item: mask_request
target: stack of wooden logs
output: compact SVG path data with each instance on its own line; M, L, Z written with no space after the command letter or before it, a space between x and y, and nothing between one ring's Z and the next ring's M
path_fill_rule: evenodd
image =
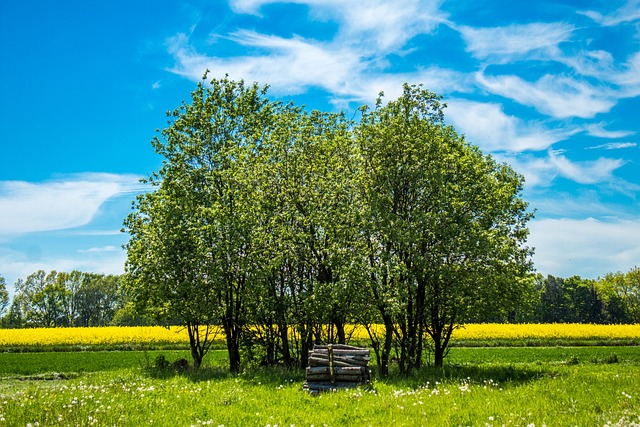
M370 350L363 348L338 344L328 345L316 345L313 350L309 352L309 366L306 370L306 382L303 388L312 393L343 388L348 388L369 383L370 379L370 372L368 366L370 358Z

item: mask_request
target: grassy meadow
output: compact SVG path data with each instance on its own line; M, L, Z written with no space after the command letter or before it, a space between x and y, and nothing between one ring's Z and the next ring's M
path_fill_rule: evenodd
M393 375L387 379L376 378L376 366L372 365L374 380L370 386L313 396L303 391L304 373L277 368L249 367L237 376L227 373L226 351L217 349L206 356L204 368L197 372L189 370L182 372L154 367L154 361L160 356L170 361L190 357L187 350L26 352L0 352L0 426L198 426L202 425L231 426L512 426L640 426L640 347L634 346L460 346L452 348L443 369L427 367L407 377Z

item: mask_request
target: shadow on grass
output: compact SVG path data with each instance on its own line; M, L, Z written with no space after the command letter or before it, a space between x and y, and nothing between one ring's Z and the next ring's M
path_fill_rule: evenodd
M378 378L378 382L398 387L416 388L426 384L467 382L480 383L496 383L502 386L509 385L519 385L547 377L558 376L557 372L546 369L542 366L519 366L500 364L484 364L480 365L465 364L461 365L446 365L442 367L426 366L409 374L391 373L389 377L383 378Z
M146 374L155 379L168 379L180 376L194 382L210 381L232 379L241 379L259 384L270 385L278 385L291 382L303 382L305 379L305 371L300 369L290 369L283 366L259 366L246 368L238 373L231 373L228 368L217 366L205 366L195 369L191 366L176 369L174 366L148 366L142 369Z
M493 365L484 364L478 365L449 365L439 368L428 366L415 371L408 375L392 372L387 378L379 378L374 371L371 376L379 383L388 385L396 388L418 388L426 384L447 383L466 383L499 385L501 387L516 386L544 378L557 376L559 374L542 366L519 366L499 364ZM183 370L177 370L171 367L161 368L146 367L145 371L151 378L166 379L181 376L193 382L239 379L267 386L276 386L286 383L303 383L305 379L305 371L301 369L288 369L282 366L256 367L247 368L238 374L231 373L227 368L206 366L199 369L187 368Z

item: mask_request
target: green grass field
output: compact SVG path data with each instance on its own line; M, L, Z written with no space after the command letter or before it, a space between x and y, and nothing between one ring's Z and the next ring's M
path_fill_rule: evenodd
M304 372L270 368L250 368L236 376L226 373L225 352L217 350L205 357L206 365L201 371L178 374L171 370L147 369L160 354L170 361L189 356L187 351L160 351L134 352L117 351L49 353L0 353L0 426L196 426L200 425L227 426L503 426L640 426L640 347L568 347L452 348L444 369L426 368L409 377L393 376L389 379L376 379L369 388L347 390L313 396L301 390Z

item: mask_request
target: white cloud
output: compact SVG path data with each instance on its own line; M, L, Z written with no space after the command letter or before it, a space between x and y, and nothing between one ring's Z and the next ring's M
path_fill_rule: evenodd
M549 158L550 163L558 173L561 176L581 184L592 184L611 181L613 172L624 164L625 160L621 159L601 158L594 161L577 162L573 162L566 157L554 151L549 151Z
M184 34L174 37L170 42L170 51L177 60L177 67L172 71L198 82L207 68L218 78L228 73L233 79L243 79L251 82L268 83L273 92L280 95L300 94L312 87L320 88L332 94L332 102L339 105L355 102L373 102L380 91L384 91L387 99L392 99L401 93L403 82L419 82L432 91L443 92L468 90L471 85L469 77L462 73L435 67L426 68L407 73L383 74L386 63L376 56L372 57L354 47L332 42L320 42L299 37L285 38L248 31L238 31L229 37L240 45L263 50L260 55L228 57L210 57L195 51Z
M588 11L578 12L587 16L596 22L604 26L614 26L623 23L636 21L640 20L640 0L627 0L623 6L609 14L603 14L597 11Z
M636 147L639 144L632 142L613 142L590 147L587 148L590 149L601 149L612 150L630 148Z
M296 94L304 92L311 86L319 86L337 94L349 94L348 85L352 73L361 73L364 67L358 53L348 48L312 41L308 41L298 37L290 39L259 34L251 31L239 31L232 36L238 44L264 49L265 53L261 55L220 58L207 56L196 52L188 43L186 36L180 35L172 40L170 50L179 63L174 71L193 80L200 80L205 70L210 69L213 75L222 77L227 72L232 78L269 84L274 91L283 94Z
M324 0L237 0L230 3L235 12L259 15L263 6L279 3L293 3L307 6L312 19L319 21L329 20L338 24L338 29L330 40L318 40L300 36L282 37L242 29L229 35L212 35L213 39L226 38L247 49L251 54L222 57L194 47L188 34L179 34L169 40L169 51L177 62L172 71L196 81L200 79L206 69L211 69L212 76L221 77L227 72L232 78L269 84L275 95L292 95L304 93L311 88L319 88L331 94L331 102L342 108L352 102L367 103L373 102L380 91L384 91L389 99L400 92L404 82L422 83L432 91L464 90L470 87L469 77L462 73L430 66L403 73L385 73L390 64L388 57L389 53L400 54L408 41L419 34L427 34L447 18L439 9L442 0L401 0L393 3L383 0L360 1Z
M12 236L27 233L75 228L89 223L98 212L103 203L113 197L125 194L134 194L140 190L139 177L130 175L94 174L81 174L58 180L36 183L20 181L0 181L0 236Z
M630 56L628 60L624 65L622 71L611 74L611 81L620 86L620 97L624 98L640 96L640 52L637 52Z
M476 102L458 99L447 100L448 107L445 111L446 117L452 120L458 131L464 133L469 141L479 146L485 151L493 152L498 151L516 152L545 150L557 142L565 139L577 131L575 130L548 130L538 123L528 123L514 116L506 115L500 104Z
M612 131L604 129L605 123L601 122L599 123L595 123L584 126L585 131L591 136L602 138L606 138L613 139L621 138L632 135L636 133L635 131L626 131L622 130L616 131Z
M556 118L566 118L570 117L591 118L600 113L608 112L615 104L611 91L604 87L596 88L584 82L560 75L545 75L533 84L517 76L512 75L504 76L486 76L482 73L477 73L476 77L479 84L490 92L516 101L521 104L531 106L540 112Z
M558 60L568 66L573 68L578 74L585 76L592 77L612 86L609 90L610 95L618 99L635 97L640 95L640 52L635 52L629 55L624 63L620 64L616 63L613 57L609 52L599 50L597 51L582 51L573 56L569 56L559 57Z
M119 250L121 249L117 247L112 245L107 245L109 246L98 247L94 247L87 249L80 250L77 252L84 253L95 253L114 252Z
M497 159L508 163L518 172L524 175L527 189L532 190L539 187L549 187L557 177L561 177L580 184L589 185L604 183L614 183L623 187L628 186L623 182L619 182L613 175L614 171L624 165L626 161L622 159L600 158L594 161L573 161L568 158L558 151L549 150L546 157L530 155L499 154L495 155Z
M570 39L575 27L560 23L531 23L520 25L513 25L491 28L475 28L464 26L452 26L462 34L467 46L467 51L471 52L474 57L481 59L489 58L501 63L527 57L534 54L555 58L562 53L557 45Z
M354 1L334 0L235 0L230 2L231 6L236 12L258 14L261 7L268 4L281 3L292 3L305 5L310 8L312 16L321 20L331 19L340 22L340 33L338 37L343 44L360 43L366 42L368 49L379 51L388 51L400 48L410 39L416 35L430 32L438 25L446 20L446 16L439 10L442 0L398 0L391 2L384 0Z
M539 272L564 277L579 275L586 278L596 278L609 272L626 271L638 263L640 256L640 220L615 220L605 221L592 218L582 219L563 218L534 220L530 223L531 234L528 243L535 248L534 262Z
M580 75L594 77L602 80L607 81L616 73L615 66L615 62L613 56L609 52L601 50L595 50L587 51L580 51L571 56L558 57L559 61L572 68Z

